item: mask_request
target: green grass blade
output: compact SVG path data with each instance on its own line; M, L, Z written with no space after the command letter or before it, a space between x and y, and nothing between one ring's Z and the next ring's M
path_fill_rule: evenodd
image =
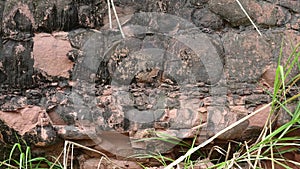
M299 50L300 42L299 45L298 43L294 49L293 47L293 50L288 59L287 62L284 67L284 70L287 70L285 76L285 80L289 74L294 67L298 61L300 53L300 52L297 53L298 48ZM290 62L293 56L294 56L294 60L293 58L292 62Z
M10 152L8 163L11 164L11 162L13 154L14 153L16 148L18 147L19 143L15 143L12 148Z
M272 112L276 111L275 110L275 107L276 101L278 97L279 91L281 86L280 77L280 67L283 67L279 65L276 70L276 73L274 82L274 86L272 100Z
M23 167L25 162L24 159L25 161L25 155L26 154L22 153L20 155L19 162L20 160L19 165L19 169L25 168ZM27 168L26 167L26 169L27 169Z
M31 169L32 167L32 163L30 162L31 156L31 150L29 146L26 147L25 163L26 169L28 168L28 164L29 164L29 168Z
M284 100L286 100L285 86L285 82L286 76L285 78L283 67L281 66L277 67L279 68L280 77L281 81L281 85L279 86L282 86L283 96Z
M286 80L287 77L291 72L296 65L297 62L300 62L298 61L299 59L300 52L298 53L297 53L295 57L287 70L284 77L285 77Z
M283 53L284 42L284 38L282 38L281 44L280 48L279 55L277 63L277 66L281 65L281 61Z

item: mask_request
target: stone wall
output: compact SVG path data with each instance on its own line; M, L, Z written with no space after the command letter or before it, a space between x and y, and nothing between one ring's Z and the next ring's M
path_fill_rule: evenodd
M250 113L269 103L271 99L266 91L272 91L276 66L281 46L283 47L283 62L287 61L292 46L300 42L300 1L288 0L241 0L243 6L260 30L261 35L254 28L235 0L141 0L137 1L121 0L115 3L125 37L122 37L113 15L113 29L109 28L107 3L103 0L67 0L61 1L41 0L37 1L1 0L0 5L1 34L0 39L0 144L11 144L21 138L34 148L36 154L48 153L55 149L54 156L59 154L64 140L71 140L92 148L102 151L119 160L134 154L155 151L172 154L173 145L164 144L158 141L135 142L140 139L155 137L159 132L176 137L180 140L192 139L197 136L197 145L227 126ZM269 108L219 137L220 141L232 139L245 140L258 135L268 115ZM78 151L77 158L82 167L90 165L84 162L93 155L86 156L84 151ZM280 126L288 116L284 116L275 123ZM291 74L299 74L299 69L295 68ZM290 95L300 89L294 88Z

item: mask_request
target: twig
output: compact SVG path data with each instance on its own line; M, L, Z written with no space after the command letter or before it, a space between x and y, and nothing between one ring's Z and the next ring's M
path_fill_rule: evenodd
M192 154L196 151L210 143L215 139L218 137L231 129L241 123L253 116L257 114L271 105L271 103L270 103L266 105L257 110L252 113L233 123L224 129L217 133L215 135L204 142L196 147L195 147L191 149L184 155L180 157L176 160L170 164L164 169L171 169L175 166L181 162L186 158Z
M236 0L242 10L250 21L255 28L259 35L262 36L262 35L258 28L253 21L246 11L242 5L239 0Z

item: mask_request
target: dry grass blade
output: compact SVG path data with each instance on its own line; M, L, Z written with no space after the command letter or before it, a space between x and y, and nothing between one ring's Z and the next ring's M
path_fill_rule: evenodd
M111 10L111 6L112 8L114 13L119 29L121 33L122 38L125 38L125 34L124 33L118 17L117 13L113 0L107 0L108 8L109 25L110 29L112 29L112 23Z
M253 168L256 168L257 165L261 163L259 163L260 159L260 156L262 151L263 145L264 144L261 144L258 149L257 152L255 160L253 166ZM266 123L263 130L260 135L259 138L258 138L256 143L258 143L260 139L263 140L265 140L265 138L267 134L268 129L267 124L268 123Z
M248 165L252 168L254 168L254 167L251 162L251 155L250 155L248 143L245 141L244 143L245 145L247 157L248 157L247 160Z
M245 121L251 117L257 114L271 105L273 103L270 103L262 107L254 112L230 125L216 134L215 135L204 142L196 147L195 147L191 149L184 155L180 157L176 160L170 164L166 167L164 168L167 169L171 169L175 166L181 162L186 158L192 154L196 151L212 142L212 141L218 137L231 129L241 123Z
M231 142L229 142L229 143L226 153L227 151L226 155L225 160L226 162L229 158L231 146Z
M101 157L98 164L97 169L100 169L102 163L103 157Z
M250 21L251 23L255 28L259 35L262 36L262 35L258 28L253 21L246 11L242 5L239 0L236 0L242 10Z
M73 164L74 158L73 160L74 154L74 144L72 144L71 147L71 169L73 169Z
M108 10L109 24L109 28L112 29L112 21L111 14L111 10L110 5L111 7L110 2L110 0L107 0Z
M65 141L64 148L64 152L63 163L64 169L66 169L68 158L69 150L69 146L68 141Z
M103 156L102 158L106 160L110 163L120 168L124 168L115 163L111 160L110 159L108 156L103 153L99 151L82 145L71 141L65 141L64 152L64 161L63 159L64 163L63 162L64 166L64 169L67 169L67 161L69 152L69 148L67 151L66 148L66 147L70 148L70 144L72 147L76 146L83 149L97 153ZM72 156L71 158L73 158Z
M62 151L59 156L55 159L54 163L51 165L49 169L50 169L54 168L55 164L56 164L60 161L59 160L63 153L63 151Z
M234 165L238 167L239 169L243 169L238 163L234 161Z
M1 165L5 165L6 166L14 169L18 169L18 167L13 166L4 162L0 162Z

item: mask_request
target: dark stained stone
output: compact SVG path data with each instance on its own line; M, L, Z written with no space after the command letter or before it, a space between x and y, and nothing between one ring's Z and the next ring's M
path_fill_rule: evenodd
M7 77L7 76L4 71L3 66L3 64L0 60L0 83L2 84L6 81ZM0 56L4 55L3 54L3 48L2 45L3 47L2 42L2 37L0 37Z
M193 11L192 16L193 23L198 27L202 28L206 28L214 30L217 30L222 28L224 23L223 24L223 20L216 14L212 12L206 8L200 8L202 9L197 9Z
M256 15L256 22L257 24L267 28L275 26L280 26L285 24L291 19L291 15L290 12L286 9L280 6L270 3L264 2L260 2L259 5L261 6L260 15Z
M4 1L0 1L0 21L1 21L1 25L2 25L3 13L4 12L5 4L6 1L4 0ZM2 27L0 28L1 29L0 31L1 31L1 33L2 33ZM2 34L1 34L2 35Z
M30 8L28 5L24 4L16 4L16 2L12 1L8 2L6 2L5 7L3 11L3 20L1 24L2 24L3 28L2 27L3 33L3 37L7 39L20 40L29 40L33 35L34 19L31 13Z
M243 7L255 23L264 27L270 27L278 25L282 25L286 23L290 20L291 16L289 11L279 6L274 3L264 2L265 1L260 2L245 0L241 0L240 2ZM250 21L242 10L238 3L234 0L224 0L218 1L210 0L208 5L210 10L223 18L236 27L240 26L251 25Z
M300 13L300 2L296 0L281 0L277 1L278 4L291 10L297 13Z
M258 36L257 32L251 31L247 31L249 32L244 32L240 34L228 33L223 36L223 41L225 53L225 71L228 77L228 81L236 83L239 82L243 82L254 83L258 81L267 65L272 61L272 55L271 57L272 49L270 44L265 38Z
M35 12L34 12L37 30L37 31L46 32L51 32L57 30L59 22L57 21L61 18L57 18L60 17L56 14L58 14L57 4L53 3L55 2L50 0L47 0L43 1L33 1L33 5L35 6Z
M23 32L32 32L32 24L29 19L30 18L28 18L23 14L22 14L20 10L17 10L14 16L15 28L17 30Z
M34 72L33 67L33 59L31 55L32 50L33 46L33 42L31 41L19 42L11 40L7 40L3 45L4 51L3 50L3 55L0 56L0 62L2 62L3 66L2 70L5 75L6 79L4 83L4 84L8 84L15 87L25 88L30 86L33 85L33 81L32 76Z
M214 135L231 124L240 119L244 116L243 114L233 113L235 112L230 112L228 108L224 106L210 106L212 107L208 107L208 123L207 132L209 137ZM249 123L248 119L235 127L226 132L217 138L224 140L235 139L240 138L240 137L249 124Z
M206 4L209 0L190 0L190 2L191 4L197 6L195 7L200 7Z
M83 131L83 129L77 127L72 125L66 125L68 126L60 125L55 125L54 127L57 132L57 134L61 137L65 139L80 140L85 140L89 139L88 133L91 131Z
M36 126L33 130L29 132L24 135L24 139L28 141L27 142L28 144L32 144L38 147L46 147L54 144L57 143L57 133L54 129L54 127L50 125L45 125L47 126Z
M1 24L0 29L0 56L4 55L3 54L3 41L2 43L3 29L2 23L3 17L3 13L5 5L5 1L0 1L0 26ZM3 64L0 60L0 82L1 84L5 82L4 81L7 79L7 75L4 72L3 68Z
M18 133L12 128L6 125L8 124L5 124L1 119L0 121L0 135L2 136L1 139L2 142L10 144L14 144L17 139L17 137L19 137Z
M251 23L250 22L239 6L238 3L234 0L221 0L217 1L213 0L210 0L208 3L208 8L213 12L220 16L224 19L226 20L234 26L244 25L248 25ZM250 0L242 0L241 2L249 13L251 17L255 14L252 12L254 12L253 8L250 8L249 3L250 5Z

